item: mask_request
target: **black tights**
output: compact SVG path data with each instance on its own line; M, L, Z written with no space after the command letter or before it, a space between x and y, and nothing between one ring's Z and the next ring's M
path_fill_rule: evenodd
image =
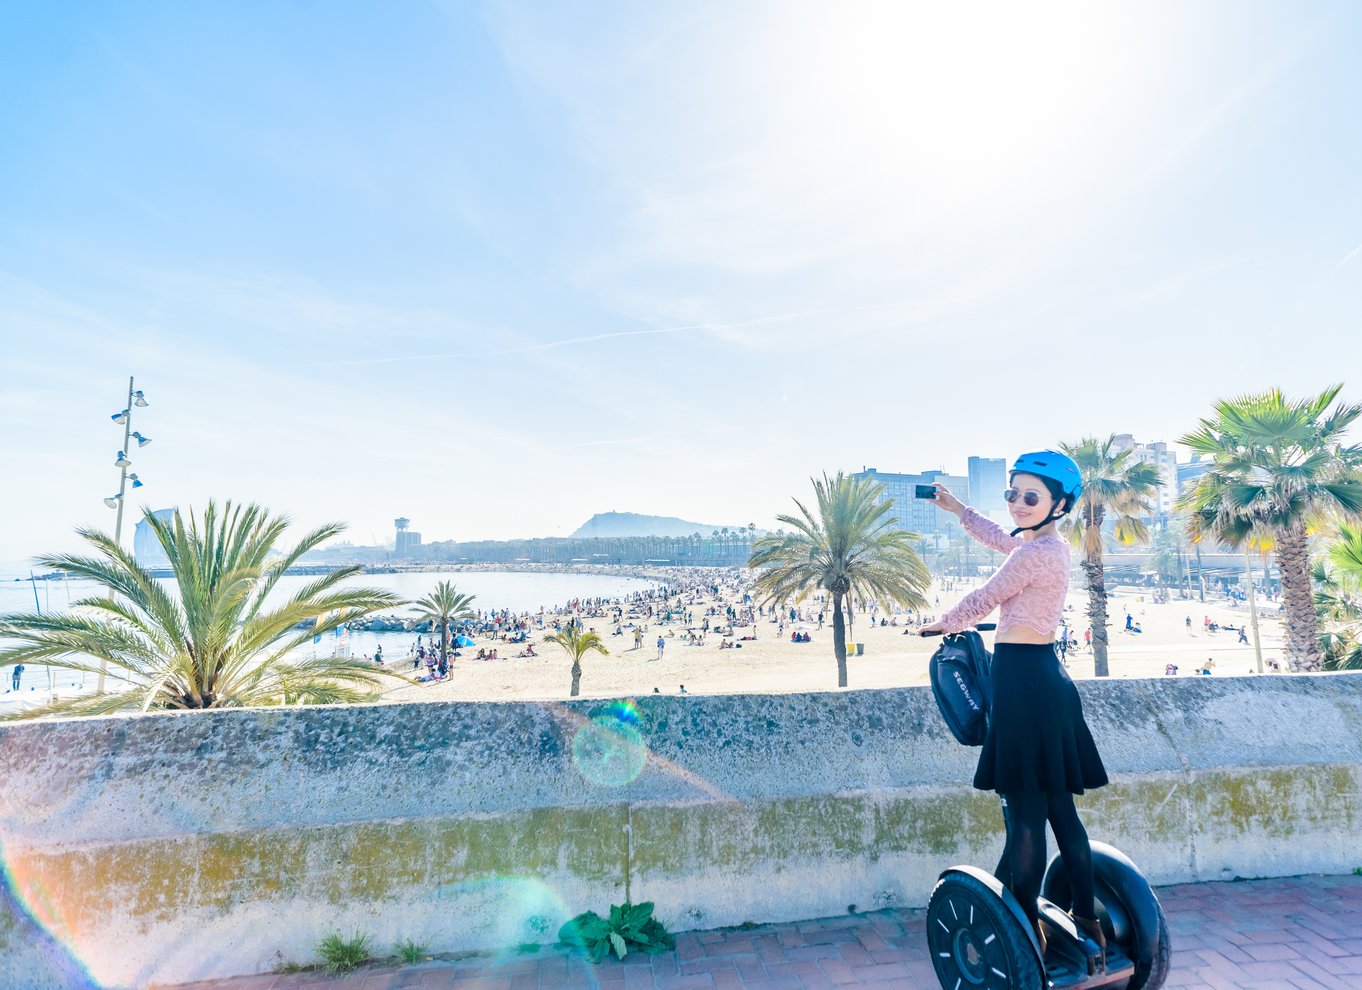
M1071 792L1019 792L1001 795L1006 829L1006 844L995 875L1012 891L1029 918L1036 920L1037 904L1046 864L1046 821L1050 823L1070 881L1073 914L1087 918L1095 918L1093 867L1088 835L1078 816Z

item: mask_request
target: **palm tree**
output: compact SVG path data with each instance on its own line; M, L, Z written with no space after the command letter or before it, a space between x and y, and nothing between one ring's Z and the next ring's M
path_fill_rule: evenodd
M1161 590L1167 590L1171 587L1177 587L1181 593L1183 586L1182 534L1179 527L1171 519L1168 525L1153 534L1151 542L1153 570Z
M580 694L581 663L586 654L592 652L608 655L608 651L597 633L593 632L584 632L575 622L571 622L561 630L545 637L545 642L558 645L572 659L571 684L570 697L576 697Z
M440 670L448 670L448 653L450 625L455 622L473 618L475 613L471 606L475 596L458 592L452 583L441 580L431 593L412 603L417 610L419 619L431 622L433 628L438 627L441 635Z
M1062 444L1061 448L1078 464L1083 490L1075 507L1066 518L1063 528L1074 546L1081 548L1081 565L1089 597L1088 614L1092 630L1095 676L1102 677L1109 675L1107 606L1103 560L1104 544L1103 525L1110 516L1113 520L1113 536L1120 544L1148 543L1149 533L1142 519L1150 516L1154 510L1150 501L1162 480L1156 465L1135 459L1131 450L1113 451L1115 436L1104 438L1084 437L1076 444Z
M168 591L108 534L92 529L77 530L97 555L47 555L37 559L44 566L104 585L109 594L80 599L64 613L14 614L0 618L0 637L19 642L0 651L0 664L35 663L98 675L105 664L114 668L127 686L121 691L65 699L11 716L90 715L157 709L200 709L243 706L356 702L370 699L386 678L405 680L364 660L334 657L299 659L294 652L313 638L373 612L402 605L404 600L384 590L341 586L363 568L342 568L314 580L271 608L266 602L283 575L301 556L343 531L341 524L322 525L282 554L274 549L290 523L258 506L209 502L201 518L176 510L168 522L147 511L143 516L169 561L177 587Z
M1315 588L1315 600L1317 612L1325 627L1320 637L1325 669L1362 669L1362 527L1345 524L1338 526L1338 536L1330 545L1324 558L1315 563L1312 575Z
M1266 558L1275 547L1274 537L1270 530L1247 519L1229 517L1219 514L1219 506L1224 500L1213 494L1205 507L1186 513L1189 531L1196 542L1207 539L1242 553L1244 558L1244 583L1249 609L1258 672L1263 673L1263 665L1260 628L1253 581L1252 560L1255 554Z
M830 593L833 607L833 636L839 687L847 687L846 645L843 600L850 596L879 602L887 610L894 602L917 610L927 605L923 592L931 585L929 571L912 545L918 535L898 528L891 513L893 499L883 498L884 486L867 478L847 477L840 471L836 476L812 480L817 501L816 515L795 499L800 515L780 515L777 520L792 527L792 532L767 535L754 541L748 567L763 569L754 584L767 603L779 604L793 598L797 603L819 588Z
M1213 466L1178 503L1192 512L1193 536L1209 531L1235 538L1250 531L1266 532L1274 546L1281 579L1288 663L1293 670L1320 671L1323 662L1311 574L1309 533L1330 519L1362 515L1362 447L1344 445L1343 434L1362 413L1362 406L1341 404L1328 409L1343 387L1338 384L1304 400L1290 400L1278 389L1216 402L1213 417L1201 420L1201 429L1182 438L1180 442L1212 458Z

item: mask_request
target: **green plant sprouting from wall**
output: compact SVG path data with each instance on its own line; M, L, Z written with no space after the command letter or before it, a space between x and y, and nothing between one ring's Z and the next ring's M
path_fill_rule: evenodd
M559 930L559 940L564 944L585 950L593 962L599 962L612 952L620 959L624 959L630 951L641 951L650 955L669 950L674 947L674 938L653 915L654 905L652 901L634 905L627 903L610 907L609 918L603 918L591 911L581 914L565 923Z

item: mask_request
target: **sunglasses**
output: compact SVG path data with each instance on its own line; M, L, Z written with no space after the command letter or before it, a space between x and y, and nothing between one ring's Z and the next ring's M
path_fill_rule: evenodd
M1040 495L1034 491L1030 491L1022 492L1014 488L1008 488L1003 493L1003 497L1006 502L1012 503L1020 499L1027 507L1034 507L1038 505L1040 500Z

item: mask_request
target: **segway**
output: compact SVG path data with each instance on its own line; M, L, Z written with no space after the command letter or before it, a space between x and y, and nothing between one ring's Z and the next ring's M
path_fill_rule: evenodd
M1106 941L1104 970L1090 974L1087 960L1099 954L1098 944L1077 928L1067 912L1071 905L1070 884L1059 853L1049 860L1036 906L1047 943L1044 953L1022 906L1007 887L988 871L971 865L956 865L942 872L932 892L926 913L927 939L932 962L943 990L1086 990L1100 987L1115 990L1157 990L1163 986L1170 968L1171 944L1163 909L1142 873L1128 857L1110 845L1091 841L1097 914ZM969 632L948 638L933 657L932 689L951 731L965 744L980 744L964 722L971 710L959 700L964 694L991 699L990 658L979 659L978 633Z

